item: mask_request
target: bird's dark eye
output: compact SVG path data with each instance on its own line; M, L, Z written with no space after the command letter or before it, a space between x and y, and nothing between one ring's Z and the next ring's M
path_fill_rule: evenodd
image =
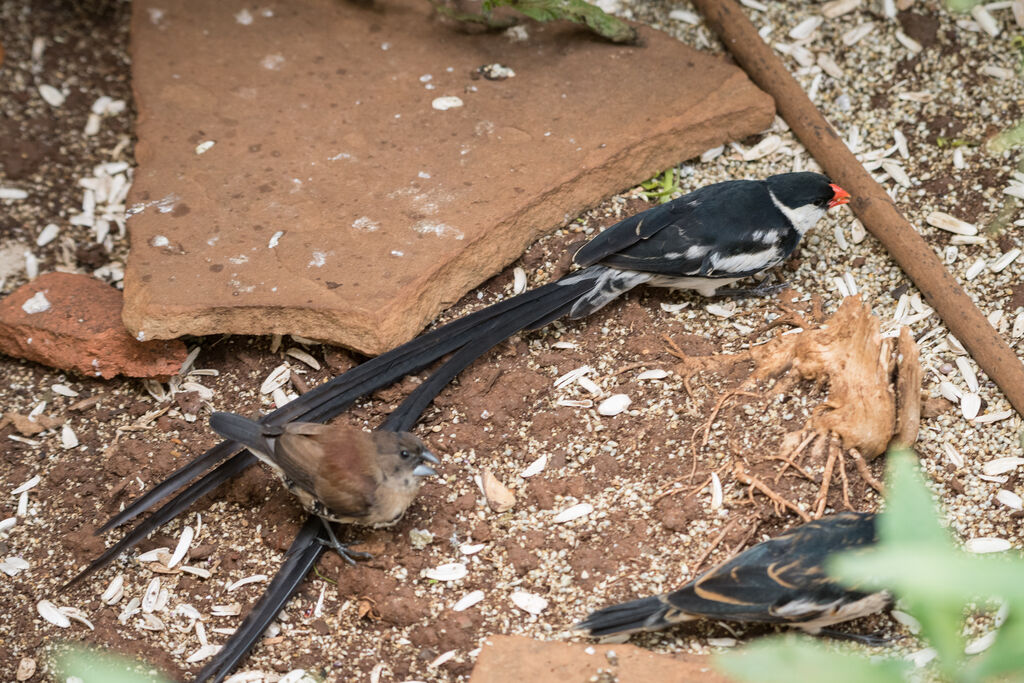
M410 452L407 450L403 450L399 453L401 458L406 460L410 458L411 456Z

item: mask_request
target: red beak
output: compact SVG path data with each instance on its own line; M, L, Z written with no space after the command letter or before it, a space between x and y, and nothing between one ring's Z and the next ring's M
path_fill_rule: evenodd
M830 187L834 190L834 195L828 204L828 208L848 204L851 199L851 195L842 188L835 184L830 184Z

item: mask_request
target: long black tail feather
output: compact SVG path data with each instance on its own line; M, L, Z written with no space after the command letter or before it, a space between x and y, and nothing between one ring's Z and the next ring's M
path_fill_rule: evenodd
M223 646L197 674L196 682L201 683L208 680L218 683L224 679L251 649L294 592L325 550L325 546L320 542L323 526L319 517L310 515L292 543L280 568L262 596L254 605L242 623Z
M286 560L260 600L252 609L243 623L229 639L224 646L198 674L197 682L205 681L216 673L215 683L221 681L249 651L299 585L302 579L315 564L324 549L317 534L322 527L321 519L311 515L288 551L291 559ZM413 427L423 411L444 386L462 370L508 336L508 326L493 321L477 338L463 346L414 391L408 395L378 429L405 432Z
M534 328L537 320L550 317L551 311L558 311L560 316L589 286L587 278L570 285L549 284L500 302L447 324L368 361L304 394L295 400L263 417L260 423L283 424L290 421L322 422L334 417L359 398L419 370L477 337L481 326L498 318L506 331L506 338L521 329ZM199 474L237 452L242 444L226 441L216 445L177 470L120 511L97 530L99 534L128 522L148 510Z
M613 605L591 613L586 619L576 624L574 628L578 630L587 630L591 635L596 637L648 630L652 630L653 623L661 623L660 615L668 607L657 596L654 596Z
M243 451L220 465L186 488L133 528L122 538L93 561L83 570L63 586L62 590L72 587L95 571L107 565L122 552L133 547L148 536L151 532L162 526L186 510L198 499L217 488L220 484L236 476L249 466L257 462L256 458L247 451Z

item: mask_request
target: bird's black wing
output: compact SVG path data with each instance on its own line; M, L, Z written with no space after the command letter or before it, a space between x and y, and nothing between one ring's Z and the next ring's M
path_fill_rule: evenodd
M755 274L784 260L796 246L799 236L786 216L775 206L765 184L757 181L738 181L710 186L691 194L699 196L689 200L683 209L673 212L671 221L645 239L637 241L601 258L602 264L617 268L675 276L738 278Z
M759 272L762 268L742 267L744 259L729 259L749 252L767 250L777 240L778 232L771 227L784 228L789 222L773 203L765 182L740 180L710 185L626 219L610 227L586 244L576 253L574 260L581 265L601 264L623 269L678 276L735 277L746 271ZM716 262L723 259L736 267L727 268L728 274L717 273Z
M758 544L667 596L665 601L680 612L710 618L777 623L797 623L810 620L839 601L856 599L865 595L840 584L826 574L824 566L827 557L834 553L869 546L875 542L874 515L869 513L841 513L831 517L806 524L778 537Z

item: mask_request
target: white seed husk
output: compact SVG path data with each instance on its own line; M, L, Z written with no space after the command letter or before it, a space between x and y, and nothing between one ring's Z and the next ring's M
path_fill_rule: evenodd
M966 356L959 356L954 360L967 385L971 392L977 392L979 389L979 382L971 364Z
M510 598L514 605L527 612L534 615L538 615L546 609L548 605L548 601L541 596L523 591L516 591L511 594Z
M956 467L961 469L964 465L964 459L957 449L948 443L943 443L943 449L948 459Z
M269 394L275 389L283 387L289 381L291 369L286 363L275 368L268 376L261 385L260 394Z
M967 540L963 548L968 552L980 554L999 552L1004 552L1012 547L1011 543L1005 539L994 537L978 537Z
M484 592L481 590L476 590L469 593L455 603L451 609L456 612L461 612L477 604L483 600L485 596Z
M241 610L241 604L236 602L225 605L214 605L211 609L211 616L236 616L240 614Z
M1002 271L1017 259L1023 251L1019 248L1016 247L1011 249L992 262L989 266L989 269L993 272L997 273Z
M589 515L594 509L593 505L589 503L579 503L563 510L558 513L552 518L552 522L557 523L564 523Z
M542 454L518 475L523 478L529 478L538 474L546 468L547 458L546 454Z
M465 555L472 555L478 553L486 547L487 543L478 543L476 544L464 543L459 546L460 552Z
M958 403L962 397L963 393L954 385L948 381L942 381L939 386L939 391L943 398L953 403Z
M47 84L43 84L38 87L39 94L47 103L54 107L58 107L62 106L65 100L64 94L56 88Z
M293 347L286 350L285 354L293 357L312 368L315 370L320 370L322 365L310 354L304 350Z
M626 394L614 394L601 402L596 410L600 415L607 416L615 416L626 410L631 403L631 399Z
M69 617L54 604L48 600L42 600L37 603L37 610L40 616L46 621L61 628L68 628L71 624Z
M960 403L963 416L968 420L972 420L978 415L981 405L981 397L974 393L965 393L961 399Z
M516 295L523 293L526 289L527 285L527 277L524 269L520 267L515 267L513 273L514 278L513 283L513 294Z
M930 213L926 218L926 222L932 226L953 233L961 235L974 236L979 232L974 224L968 223L946 213L936 211Z
M30 563L23 559L24 558L13 556L15 557L9 557L0 562L0 571L9 576L14 576L26 570L30 569Z
M468 575L468 570L465 564L456 562L443 564L436 567L423 570L423 576L428 579L445 582L455 581L463 578Z
M654 380L666 378L669 374L669 372L663 369L650 369L652 370L647 370L637 375L637 380Z
M169 547L159 547L143 553L138 556L138 561L144 563L148 563L161 561L161 557L165 555L169 556Z
M41 480L41 475L35 475L28 480L11 491L11 495L18 495L31 489L38 485Z
M185 526L182 531L179 541L167 564L168 569L172 568L176 565L184 558L188 551L195 534L194 529L190 526Z
M142 598L141 607L143 612L150 613L154 611L160 594L160 581L159 577L154 577L147 587Z
M206 660L219 652L222 647L221 645L206 645L202 646L186 658L185 663L197 663Z
M710 505L713 510L721 508L723 503L723 491L720 479L716 473L712 472L711 477L712 481L711 482L712 496Z
M603 392L599 385L595 382L587 377L584 376L577 379L577 382L584 390L593 395L599 395Z
M564 374L555 380L554 387L557 389L568 385L577 381L581 377L593 370L590 366L581 366Z
M120 601L124 594L124 582L125 578L123 574L117 574L100 597L101 602L108 605L113 605Z
M79 445L79 441L74 431L66 424L62 426L61 439L61 444L64 449L71 449L75 448Z
M802 21L788 32L789 37L795 40L805 40L811 36L823 22L823 17L814 15Z
M1020 510L1024 509L1024 501L1022 501L1021 497L1012 491L1001 489L996 493L996 500L1002 504L1014 510Z
M1005 410L981 415L975 418L975 423L991 423L1001 421L1011 417L1016 413L1012 410Z
M832 0L822 5L821 10L824 17L829 19L836 18L851 12L861 5L862 0Z
M267 580L267 575L261 574L258 574L250 576L237 580L225 588L226 592L231 592L251 583L263 582Z
M83 611L76 607L65 606L67 607L59 607L60 611L70 618L81 623L91 630L95 630L95 628L91 621L88 619Z
M996 476L1010 472L1024 464L1024 458L1020 457L1001 457L989 461L983 464L982 470L985 475L992 476Z
M995 641L998 631L993 630L967 644L964 649L964 653L968 655L978 654L988 649Z

